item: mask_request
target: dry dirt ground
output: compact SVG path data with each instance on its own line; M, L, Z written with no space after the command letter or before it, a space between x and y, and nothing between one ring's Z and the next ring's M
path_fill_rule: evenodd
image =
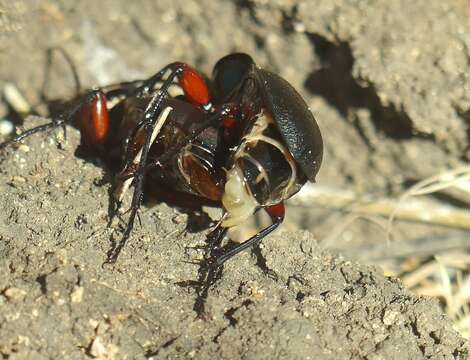
M141 221L115 267L101 267L107 252L123 230L120 223L107 227L111 178L98 159L83 160L75 155L80 135L70 127L65 141L61 130L29 138L22 146L1 153L0 175L0 356L11 359L120 358L369 359L470 359L470 345L455 331L435 300L416 297L402 287L398 280L384 277L380 268L362 265L325 251L308 231L281 231L266 239L258 251L240 255L225 265L222 278L204 295L199 285L198 261L201 257L206 233L187 226L196 218L163 204L141 210ZM16 85L40 114L45 109L38 96L45 76L45 52L49 47L61 47L72 57L84 88L148 76L172 60L186 61L208 73L217 59L232 51L250 52L260 65L278 72L300 90L313 110L324 135L326 154L318 183L370 193L392 193L402 190L403 183L415 181L468 161L470 117L470 8L466 0L440 1L240 1L14 1L0 0L0 86L8 81ZM47 81L47 97L64 99L73 95L73 78L65 61L58 55ZM330 231L321 227L324 217L308 213L298 214L319 239ZM384 235L369 227L358 234L361 244ZM24 124L28 127L48 120L31 117ZM2 117L11 115L5 104L1 104Z

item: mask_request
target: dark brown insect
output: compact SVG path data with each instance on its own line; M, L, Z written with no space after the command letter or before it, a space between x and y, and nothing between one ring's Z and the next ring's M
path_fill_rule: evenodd
M314 181L322 161L323 143L319 128L312 114L298 92L285 80L273 73L257 67L250 56L238 52L222 58L215 64L212 80L208 82L195 70L186 64L178 62L170 64L148 79L113 85L87 93L65 114L48 124L34 128L1 145L0 149L37 132L75 122L81 130L84 143L108 161L119 164L116 195L118 203L127 188L133 184L134 191L127 228L119 244L109 252L107 262L115 262L131 233L137 212L143 201L144 189L155 189L164 200L188 207L206 205L221 206L225 213L209 235L211 264L219 266L237 253L258 243L283 222L285 210L283 202L298 192L307 180ZM259 209L265 209L273 223L251 238L227 251L220 250L221 243L227 229L242 224ZM170 87L182 90L180 95L169 95Z

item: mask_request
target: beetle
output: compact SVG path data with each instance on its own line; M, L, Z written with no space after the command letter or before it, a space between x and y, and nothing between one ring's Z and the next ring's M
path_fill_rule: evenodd
M323 142L317 122L300 94L285 80L273 72L258 67L249 55L242 53L233 53L222 58L215 64L211 81L207 79L196 70L185 63L177 62L167 65L150 78L112 85L91 91L81 97L64 113L50 123L30 129L0 145L0 150L35 133L71 123L76 124L81 131L83 143L109 162L117 165L115 198L119 207L123 195L132 183L134 189L128 222L120 242L108 253L107 262L114 263L130 236L138 210L142 203L145 189L155 189L167 201L181 204L187 207L206 205L223 207L223 216L208 235L210 263L217 267L238 253L257 244L282 223L285 214L284 201L296 194L308 180L314 181L322 162ZM220 247L228 229L241 224L261 208L265 210L272 220L271 224L252 237L226 251ZM181 91L179 95L171 94L171 87Z

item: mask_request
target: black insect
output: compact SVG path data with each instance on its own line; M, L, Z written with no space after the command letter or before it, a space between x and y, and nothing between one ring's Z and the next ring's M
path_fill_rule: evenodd
M127 227L119 244L108 253L107 262L115 262L131 233L138 210L142 203L144 191L155 191L161 199L187 207L207 205L223 207L224 214L209 236L209 264L217 267L239 252L257 244L283 222L285 211L283 202L298 192L307 180L314 181L322 161L323 143L319 128L312 114L298 92L285 80L273 73L258 67L250 56L240 52L222 58L215 65L211 82L207 80L195 70L186 64L178 62L170 64L148 79L108 86L85 94L65 113L52 122L27 131L0 146L2 148L38 132L74 122L81 130L83 143L110 163L118 164L115 195L118 205L126 189L133 185L133 196ZM228 250L220 249L227 229L241 224L260 209L265 209L273 223L251 238Z

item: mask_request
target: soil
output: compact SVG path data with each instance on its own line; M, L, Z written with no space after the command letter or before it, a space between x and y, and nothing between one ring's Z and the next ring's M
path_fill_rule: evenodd
M470 359L470 345L455 331L435 300L416 296L405 290L397 279L384 277L380 268L360 264L324 249L317 241L330 230L321 227L323 216L310 212L296 213L315 232L287 230L288 226L267 238L258 250L241 254L225 265L221 279L205 294L199 282L206 230L194 231L200 217L163 204L143 208L132 237L115 266L102 267L106 254L122 233L124 223L117 221L108 227L112 178L98 158L77 157L79 133L68 127L65 139L62 129L28 138L24 144L1 153L0 162L0 355L12 359L82 358L119 359L123 358L366 359ZM320 1L140 1L0 1L0 86L9 81L18 87L38 113L46 113L39 95L45 76L46 48L61 47L73 58L83 88L148 76L175 59L188 62L208 73L218 58L232 51L250 52L260 65L279 73L300 90L316 116L324 137L326 152L318 183L370 193L396 193L405 184L468 161L470 118L470 9L466 0L440 1L389 1L359 2L350 0ZM64 58L56 54L47 83L48 99L65 99L74 95L74 79ZM370 227L357 235L361 244L384 236ZM42 117L27 117L25 127L49 121ZM1 104L0 116L11 117L11 109Z

